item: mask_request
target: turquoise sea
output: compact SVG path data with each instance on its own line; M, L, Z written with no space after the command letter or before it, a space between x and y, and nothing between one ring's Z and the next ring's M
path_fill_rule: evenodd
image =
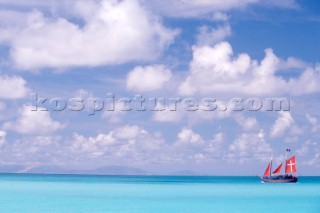
M121 213L125 212L136 213L167 213L171 212L176 213L211 213L248 213L253 212L262 213L279 212L320 213L320 177L300 177L299 183L286 184L276 183L261 183L258 177L189 177L167 176L100 176L78 175L46 175L24 174L0 174L0 212L7 213L21 212L26 213L30 212L43 213L52 212L81 213L108 212Z

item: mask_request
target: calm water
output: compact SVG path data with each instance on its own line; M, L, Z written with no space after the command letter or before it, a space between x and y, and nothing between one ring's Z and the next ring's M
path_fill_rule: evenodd
M119 176L93 176L71 175L24 175L0 174L0 212L8 213L19 212L27 213L32 212L69 212L85 213L98 212L128 212L132 213L139 212L153 213L162 212L186 213L190 212L201 213L213 212L217 213L280 212L297 212L320 213L320 177L300 177L298 184L261 183L258 177L147 177L133 176L129 177Z

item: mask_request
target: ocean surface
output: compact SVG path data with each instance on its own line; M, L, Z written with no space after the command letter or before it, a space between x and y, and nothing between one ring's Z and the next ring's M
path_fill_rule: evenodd
M300 177L298 183L261 183L258 177L188 177L166 176L106 176L72 175L46 175L24 174L0 174L0 212L7 213L21 212L26 213L45 213L50 212L65 213L82 213L107 212L122 213L126 212L133 213L171 213L211 213L248 213L252 212L263 213L277 212L304 213L320 213L320 177Z

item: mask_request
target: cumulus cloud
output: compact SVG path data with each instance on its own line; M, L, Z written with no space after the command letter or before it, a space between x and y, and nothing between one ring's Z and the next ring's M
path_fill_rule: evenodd
M0 147L6 142L6 138L7 132L5 131L0 130Z
M54 136L42 136L26 135L22 137L14 139L10 139L10 143L7 142L5 146L2 147L1 159L3 164L12 164L13 161L17 165L25 165L29 166L53 164L56 165L65 165L66 160L68 157L68 153L63 145L61 147L61 137L56 135ZM22 170L18 172L27 172ZM71 159L66 161L71 162Z
M300 156L308 156L311 152L316 150L317 148L317 143L311 140L309 140L305 141L301 146L300 149L299 149L295 152Z
M202 141L202 139L200 135L195 133L190 129L186 128L185 128L181 130L182 131L178 133L178 140L177 144L184 143L198 143Z
M111 1L103 0L99 4L91 2L91 7L86 7L82 4L88 4L82 1L77 2L72 9L77 12L78 18L83 19L84 23L83 25L76 24L62 17L56 19L44 16L44 14L38 11L34 11L27 15L27 24L17 30L12 30L12 34L9 41L10 45L10 53L13 63L19 68L25 70L34 70L47 67L52 68L64 68L72 66L97 66L107 64L118 64L133 61L148 61L156 59L173 40L177 34L177 30L172 30L164 27L160 20L141 6L139 2L135 0L129 0L121 1L115 0Z
M50 164L54 163L59 165L67 163L71 165L81 165L81 167L114 164L118 165L143 166L148 165L153 167L155 163L164 165L170 167L169 163L175 162L185 164L193 164L199 162L210 162L222 156L221 146L224 141L224 135L220 131L207 140L203 139L200 135L189 128L183 128L177 135L177 139L172 143L167 143L160 133L148 131L141 126L133 125L126 125L126 126L113 129L105 133L101 133L91 136L85 136L75 132L69 137L62 138L58 136L25 136L23 140L12 141L6 148L6 155L1 158L5 161L10 161L20 162L24 164L38 164L42 162L46 164Z
M20 98L25 97L30 90L28 89L26 85L27 83L24 79L19 76L10 76L0 75L0 98L7 99L16 99Z
M153 120L159 122L178 122L182 120L187 120L189 124L193 124L198 123L202 121L206 121L210 120L217 119L217 120L226 118L231 116L232 108L233 107L227 108L228 104L227 102L221 101L216 100L214 103L210 102L204 101L200 99L199 100L191 98L191 99L187 98L183 99L178 98L174 100L180 100L173 104L171 103L166 105L158 104L158 108L154 111ZM188 105L188 100L192 100L193 100L195 105L194 109Z
M165 141L161 134L149 132L140 126L129 125L125 127L116 128L108 132L90 136L84 136L83 134L75 133L70 137L68 136L64 138L54 136L33 136L13 141L3 146L2 155L2 163L15 162L25 165L55 165L68 168L94 168L106 165L123 165L132 166L140 168L148 168L152 171L162 172L165 167L167 172L170 167L174 170L182 167L197 170L204 166L207 173L211 173L207 170L207 166L218 166L215 162L224 163L229 162L238 164L252 162L253 160L266 161L272 152L271 146L256 134L245 133L238 136L231 145L225 144L224 133L218 132L207 139L202 136L190 128L183 128L177 134L177 138L173 143ZM132 129L134 133L127 137L120 137L116 132L121 132ZM142 135L135 132L141 132L142 129ZM157 165L156 169L153 165Z
M269 143L266 142L262 136L261 138L261 132L257 134L253 133L244 133L238 136L233 143L229 145L229 152L226 157L230 162L236 161L242 163L244 163L253 159L264 161L269 158L271 153L272 153L272 149Z
M260 132L258 134L258 138L262 140L266 139L265 138L265 134L263 129L260 129Z
M44 1L32 0L27 1L19 0L1 0L0 3L1 6L5 6L26 7L30 7L45 6L49 5L53 3L53 0Z
M207 26L203 26L199 28L199 33L197 37L197 45L200 46L209 45L213 45L219 42L224 40L229 36L231 35L231 27L228 25L224 25L226 26L222 26L215 28L211 28Z
M123 127L115 130L114 135L116 138L121 139L133 139L138 137L144 134L147 134L147 131L136 125L130 126L131 125L127 125Z
M170 148L170 157L174 160L185 162L192 162L211 161L215 159L219 156L221 156L221 145L224 140L224 135L220 132L215 134L213 138L209 140L204 140L200 135L189 128L184 128L177 134L177 139Z
M16 11L5 9L0 9L0 16L2 17L0 20L0 27L2 28L2 32L0 36L0 43L2 40L2 42L9 39L8 35L4 29L12 28L10 27L14 26L16 27L20 26L20 27L26 24L25 19L27 15L26 13Z
M164 85L169 82L172 76L171 70L167 69L164 65L153 65L151 66L142 67L140 66L135 68L130 72L128 73L126 81L126 85L127 89L139 92L145 92L154 91L158 90L163 89Z
M200 17L217 12L224 12L229 11L233 9L242 9L250 5L259 5L273 7L278 7L283 8L294 9L298 8L298 4L293 0L276 1L276 0L269 1L257 0L196 0L198 1L190 0L177 0L173 2L170 0L164 0L160 1L154 0L143 1L152 6L155 10L164 15L174 17Z
M203 160L204 156L203 150L204 151L205 142L200 135L196 133L192 130L188 128L184 128L178 133L177 138L177 140L173 145L172 149L173 153L171 157L176 159L177 160L182 160L186 158L189 158L189 160L194 160L196 161Z
M85 136L76 132L72 136L63 138L58 136L28 136L5 144L1 150L2 158L2 163L10 162L14 162L27 165L41 165L46 164L66 166L65 161L72 168L78 166L82 168L91 168L98 167L102 165L111 165L115 164L120 165L136 166L140 168L144 168L148 167L154 169L154 165L169 168L174 163L173 168L177 169L177 165L187 165L187 168L196 168L204 165L208 166L217 161L225 163L225 161L238 164L252 162L253 160L264 161L269 160L270 155L273 151L270 144L265 141L263 131L255 133L244 133L237 136L231 144L226 144L225 135L221 132L217 132L207 139L192 129L187 127L181 129L178 133L174 142L166 142L161 133L148 131L141 126L133 125L126 125L126 126L113 129L105 133L101 133L91 136ZM297 150L297 154L306 157L318 152L317 143L310 141L305 143L301 149ZM316 158L304 162L309 165L313 165L320 158ZM0 141L5 141L6 131L0 131Z
M183 117L183 113L180 113L176 111L158 111L157 113L156 111L153 117L153 120L159 122L180 122Z
M201 17L209 13L216 13L225 12L229 11L233 9L242 9L250 5L259 5L271 7L277 7L291 9L295 9L299 8L298 3L294 0L281 0L283 1L271 0L266 1L260 0L224 0L226 1L218 0L199 0L195 1L191 0L177 0L173 2L170 0L156 1L158 0L140 0L141 3L150 7L159 13L167 16L180 17ZM22 1L24 0L0 0L0 6L7 7L23 8L24 10L35 8L40 8L45 9L54 13L60 13L62 12L72 14L73 11L68 10L74 1L72 0L66 0L62 2L53 0L40 1L36 0ZM86 7L89 8L88 5L98 1L95 0L85 0ZM219 20L225 20L220 18L219 18Z
M178 0L173 2L169 0L158 1L156 0L148 1L151 6L161 13L168 16L179 17L201 17L209 13L213 13L219 11L227 11L233 9L237 9L246 7L247 5L259 2L259 0L244 0L240 1L234 0L200 0L196 1L190 0Z
M241 95L257 95L261 96L274 95L299 95L312 93L320 91L320 76L313 68L304 66L291 58L287 60L283 60L279 58L274 54L272 49L265 49L265 56L261 62L252 59L248 54L244 53L240 54L235 58L232 47L228 42L221 42L213 46L193 46L193 58L190 64L190 68L189 73L186 78L179 87L179 93L182 95L189 95L200 94L204 95L213 94L226 94ZM293 78L286 80L279 75L283 67L289 68L304 69L299 77Z
M307 112L306 117L307 121L311 124L312 128L311 127L311 132L313 132L313 133L317 132L320 127L319 123L317 118L312 116L308 113Z
M118 102L114 103L107 104L105 107L105 111L104 109L102 116L108 123L120 123L125 115L126 113L126 111L124 111L124 105Z
M112 130L105 134L101 133L94 137L86 137L77 133L73 134L72 142L70 146L72 153L77 154L82 153L95 158L99 157L103 159L108 159L110 164L110 162L118 164L119 163L130 163L145 164L147 159L147 162L152 162L161 160L162 153L161 150L165 150L165 142L161 136L155 133L151 133L140 127L135 125L132 126L128 125L123 127Z
M7 106L6 105L4 102L0 102L0 111L4 111L2 110L6 109Z
M320 153L316 153L313 157L313 158L308 161L307 161L303 163L310 166L314 166L319 167L320 157Z
M113 133L105 134L99 134L95 137L86 137L80 134L76 133L74 133L72 137L72 143L68 146L70 146L70 151L74 153L84 153L88 154L92 156L100 156L104 154L104 149L101 148L105 147L109 147L109 149L114 145L116 141L112 134Z
M270 133L271 137L277 137L282 136L285 132L287 130L293 125L294 121L294 120L292 117L290 112L285 112L281 111L280 113L279 111L279 115L277 119L273 125Z
M224 21L224 22L228 21L229 17L228 15L222 12L218 12L220 11L214 13L212 18L213 18L214 21Z
M242 115L236 115L235 117L235 121L245 130L250 130L255 128L256 126L257 128L258 123L255 117L246 117Z
M64 125L57 121L55 121L51 118L50 113L43 108L39 107L37 111L32 111L33 107L29 106L23 106L23 108L19 110L18 116L20 116L14 121L10 121L5 123L4 126L5 129L12 130L22 134L42 135L46 135L56 131L64 127Z

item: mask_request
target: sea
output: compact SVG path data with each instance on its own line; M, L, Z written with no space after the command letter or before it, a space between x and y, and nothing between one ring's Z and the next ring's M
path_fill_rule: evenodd
M31 174L0 174L0 212L7 213L48 213L52 212L63 213L93 213L97 212L110 213L208 213L248 213L253 212L262 213L279 212L302 213L320 213L320 177L299 177L299 183L262 183L258 177L253 177L193 176L112 176L78 175L53 175Z

